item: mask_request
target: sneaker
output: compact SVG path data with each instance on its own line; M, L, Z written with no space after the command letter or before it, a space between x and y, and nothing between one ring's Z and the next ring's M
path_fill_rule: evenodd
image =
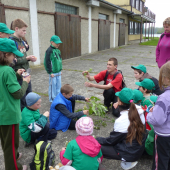
M23 166L23 170L27 170L27 165L23 165L22 168Z
M17 161L21 159L22 155L22 153L19 153L19 158L18 156Z
M129 162L123 161L121 162L121 166L124 170L128 170L131 169L136 166L138 162L137 161L135 162Z

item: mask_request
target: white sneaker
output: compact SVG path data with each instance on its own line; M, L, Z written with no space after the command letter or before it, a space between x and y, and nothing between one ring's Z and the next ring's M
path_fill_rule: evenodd
M123 161L121 162L121 166L124 170L128 170L131 169L136 166L138 162L137 161L135 162L129 162Z

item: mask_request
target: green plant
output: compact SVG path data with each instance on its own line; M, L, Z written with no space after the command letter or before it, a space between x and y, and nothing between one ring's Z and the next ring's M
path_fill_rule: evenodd
M91 101L87 103L88 108L87 106L86 110L87 108L89 111L89 115L95 114L93 115L104 117L106 113L107 109L103 104L102 104L100 99L94 96L91 96L90 100ZM83 108L84 111L85 109L86 108Z

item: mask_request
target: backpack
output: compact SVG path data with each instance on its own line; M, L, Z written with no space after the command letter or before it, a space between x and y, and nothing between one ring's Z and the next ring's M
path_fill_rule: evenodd
M33 159L31 163L30 164L30 169L33 170L49 170L49 166L52 166L55 162L55 155L53 149L52 151L51 143L46 142L42 141L41 141L37 143L34 148L35 152L34 158Z
M18 44L13 37L9 37L9 39L13 40L15 43L18 50ZM27 49L23 40L22 39L23 46L24 44L25 49Z
M165 34L163 33L160 38L161 40Z
M122 89L126 87L127 87L125 83L124 77L121 70L119 70L114 74L113 79L114 80L119 73L122 74ZM104 80L104 85L106 85L106 81L109 73L107 70Z

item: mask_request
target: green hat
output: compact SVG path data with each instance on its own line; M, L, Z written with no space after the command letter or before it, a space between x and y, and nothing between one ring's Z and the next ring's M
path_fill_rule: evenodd
M55 44L59 44L62 43L62 42L58 36L54 35L53 35L50 40L50 43L52 40Z
M136 66L131 66L132 69L135 69L140 70L145 73L146 73L146 67L145 66L140 64L141 65L139 65L135 67Z
M9 34L13 34L15 31L9 29L6 24L2 23L0 23L0 32L6 33Z
M23 57L25 55L19 51L16 47L16 45L14 41L10 39L6 38L0 38L0 51L5 52L11 52L20 57Z
M158 96L156 96L152 95L151 97L150 95L150 100L155 103L156 103Z
M153 81L150 79L146 78L141 82L136 82L135 84L139 86L141 86L149 90L152 90L153 89L155 85Z
M133 90L129 88L124 88L119 92L115 93L115 95L119 97L119 98L123 103L130 104L131 102L129 101L134 99Z
M139 90L135 89L134 91L133 89L134 99L134 103L138 103L139 101L143 99L143 93Z

